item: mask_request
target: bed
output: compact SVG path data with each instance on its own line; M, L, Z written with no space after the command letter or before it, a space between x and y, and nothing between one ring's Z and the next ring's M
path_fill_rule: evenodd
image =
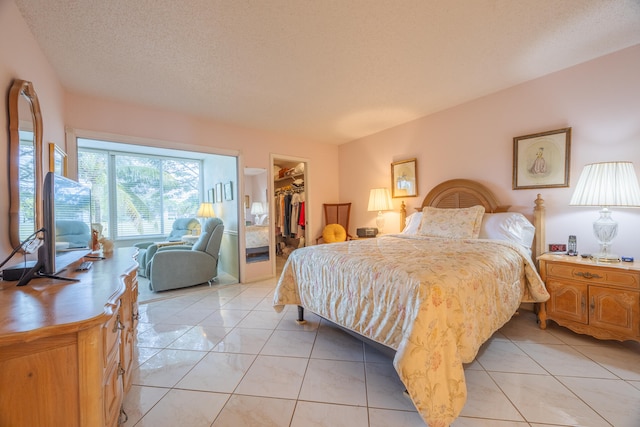
M466 180L451 180L438 185L425 198L418 214L408 216L403 233L386 235L373 239L366 239L301 248L292 253L285 264L274 294L274 308L280 312L286 304L299 305L299 321L305 308L363 338L395 351L393 364L419 413L430 427L447 427L457 418L467 399L463 364L472 362L482 344L512 317L523 302L541 303L549 297L532 260L544 244L540 229L544 230L544 205L539 195L534 212L536 235L526 243L534 248L532 253L520 241L498 238L478 238L486 224L495 218L523 216L506 213L508 206L500 205L489 190L477 182ZM417 224L418 233L407 232L407 227Z
M251 225L246 227L246 250L247 262L260 261L269 257L269 225Z

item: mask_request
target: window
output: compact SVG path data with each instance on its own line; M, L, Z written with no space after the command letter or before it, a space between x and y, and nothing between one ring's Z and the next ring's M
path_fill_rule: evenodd
M35 172L34 168L35 164L35 156L34 137L33 132L20 130L19 133L20 142L19 147L19 187L18 192L20 196L19 221L19 232L20 240L24 240L36 230L35 225Z
M78 174L80 182L90 186L92 190L93 221L102 224L103 234L111 239L145 237L156 237L169 234L175 219L194 216L198 208L200 198L202 161L197 159L160 156L151 154L86 148L89 144L95 146L97 142L79 139L78 158Z

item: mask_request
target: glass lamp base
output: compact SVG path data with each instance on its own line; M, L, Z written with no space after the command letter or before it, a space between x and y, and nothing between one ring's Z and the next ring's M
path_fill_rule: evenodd
M381 234L383 233L383 229L385 224L385 219L382 212L380 211L379 210L376 220L376 225L378 229L378 233Z
M600 253L592 254L591 256L594 261L601 263L616 263L621 262L621 258L619 255L608 253L604 253Z
M600 212L600 217L593 224L593 228L594 234L600 244L600 252L592 255L592 258L598 262L605 262L609 263L622 261L621 260L620 256L611 253L610 250L612 240L616 237L618 229L618 223L611 218L611 211L604 206Z

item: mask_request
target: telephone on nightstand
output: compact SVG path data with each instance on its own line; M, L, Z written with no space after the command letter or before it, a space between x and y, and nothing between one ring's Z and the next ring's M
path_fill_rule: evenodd
M371 238L376 237L378 233L378 229L376 228L357 228L357 236L360 238Z

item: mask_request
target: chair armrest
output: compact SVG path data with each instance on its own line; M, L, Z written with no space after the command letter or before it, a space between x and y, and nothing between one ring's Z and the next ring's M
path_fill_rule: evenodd
M189 251L193 250L191 245L187 245L181 244L183 245L170 245L164 246L160 245L157 250L157 252L174 251Z
M140 243L135 243L134 246L135 247L139 249L147 249L149 246L154 244L156 242L138 242Z

